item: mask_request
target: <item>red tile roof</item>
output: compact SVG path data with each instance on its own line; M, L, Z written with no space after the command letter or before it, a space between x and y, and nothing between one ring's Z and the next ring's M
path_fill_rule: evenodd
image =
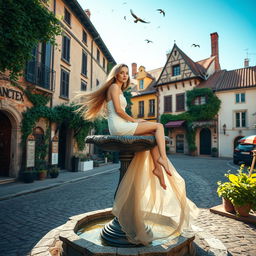
M222 70L215 73L211 76L205 81L204 81L197 86L199 88L205 87L213 89L215 91L227 90L232 89L238 89L252 87L256 87L256 66L252 66L254 67L243 68L229 71L225 70Z

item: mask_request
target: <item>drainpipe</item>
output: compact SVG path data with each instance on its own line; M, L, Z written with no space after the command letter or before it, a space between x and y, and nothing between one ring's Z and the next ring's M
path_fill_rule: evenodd
M99 34L96 38L92 38L91 47L91 72L90 77L91 75L91 81L90 86L92 91L93 83L93 43L99 38Z

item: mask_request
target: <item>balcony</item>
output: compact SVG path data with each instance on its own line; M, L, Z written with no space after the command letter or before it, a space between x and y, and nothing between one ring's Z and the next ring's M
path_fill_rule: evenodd
M25 77L26 81L27 81L40 87L51 91L54 91L55 87L55 74L56 72L52 69L48 67L42 63L35 61L29 61L27 64L26 68Z

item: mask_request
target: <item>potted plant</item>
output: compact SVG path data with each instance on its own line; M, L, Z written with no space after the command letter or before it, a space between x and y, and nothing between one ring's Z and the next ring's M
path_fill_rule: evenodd
M196 156L197 154L197 149L196 145L192 144L194 145L189 145L189 154L192 156Z
M52 166L49 170L49 174L51 178L57 178L58 177L60 168L56 165Z
M88 154L80 154L79 160L80 159L79 163L79 167L78 170L81 171L85 171L93 169L93 162L90 158Z
M224 210L228 212L234 212L234 207L230 199L231 197L232 192L234 188L234 184L230 183L232 182L227 182L221 183L223 182L219 181L217 182L218 186L217 190L218 196L222 198L222 202Z
M35 170L34 172L33 168L27 168L23 173L22 175L24 183L30 183L34 182L35 178Z
M217 157L218 155L218 149L215 147L214 146L211 150L211 156L213 157Z
M244 169L244 165L241 165L239 169L237 170L237 174L230 174L230 170L225 176L229 179L229 182L221 183L223 182L218 182L218 187L217 191L219 196L223 196L223 198L229 199L232 203L237 214L241 216L248 216L251 209L256 211L256 204L255 200L256 192L256 174L248 175L249 171Z
M46 162L43 160L38 160L36 165L36 169L38 174L38 179L41 180L45 179L47 177L47 173L48 171L46 167Z

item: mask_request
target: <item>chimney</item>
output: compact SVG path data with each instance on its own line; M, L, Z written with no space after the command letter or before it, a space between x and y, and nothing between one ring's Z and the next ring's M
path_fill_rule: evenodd
M221 70L220 69L219 58L219 54L218 37L219 37L217 32L215 32L210 34L211 38L211 56L215 56L215 71Z
M137 71L137 63L132 63L132 77L134 77L136 75Z
M244 61L244 66L245 68L249 67L249 58L245 58Z
M89 19L90 19L91 13L89 9L85 9L85 12Z

